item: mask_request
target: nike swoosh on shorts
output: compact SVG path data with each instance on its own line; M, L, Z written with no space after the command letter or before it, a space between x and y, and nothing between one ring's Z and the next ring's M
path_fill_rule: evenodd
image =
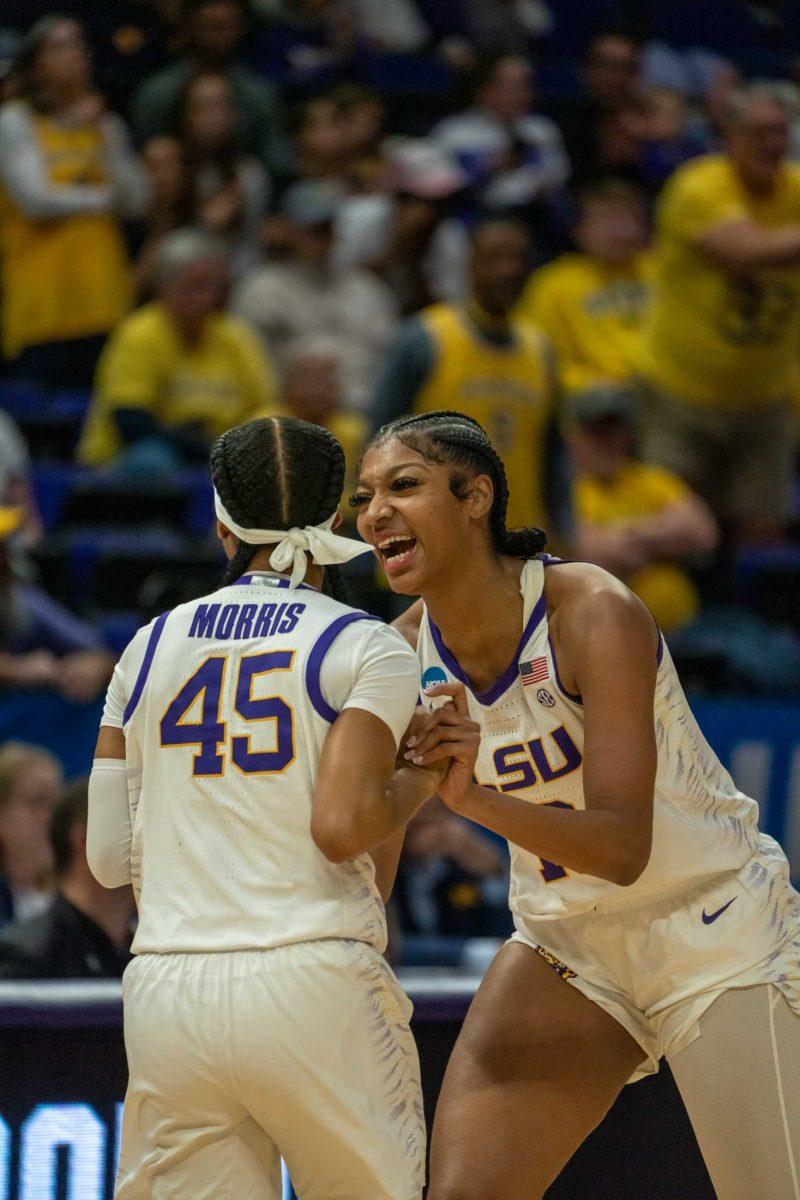
M734 897L710 915L704 909L702 913L702 922L707 925L715 922L734 901L738 897Z

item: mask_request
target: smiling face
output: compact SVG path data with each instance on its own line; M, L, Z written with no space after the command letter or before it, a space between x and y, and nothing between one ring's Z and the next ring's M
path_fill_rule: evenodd
M459 562L486 551L490 544L488 522L494 491L489 475L474 474L449 462L438 462L394 437L374 443L366 452L360 468L357 489L350 502L357 515L358 533L373 547L394 592L418 596L457 578Z

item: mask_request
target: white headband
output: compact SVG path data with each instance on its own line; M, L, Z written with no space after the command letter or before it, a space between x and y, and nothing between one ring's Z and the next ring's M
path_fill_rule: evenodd
M277 544L270 557L270 564L277 572L286 572L291 568L290 587L294 588L304 579L307 563L307 553L311 554L316 563L323 566L347 562L360 555L372 552L372 546L332 533L331 528L336 516L336 511L322 525L280 530L252 529L240 526L231 518L215 489L214 494L215 511L218 518L237 538L251 545L266 545Z

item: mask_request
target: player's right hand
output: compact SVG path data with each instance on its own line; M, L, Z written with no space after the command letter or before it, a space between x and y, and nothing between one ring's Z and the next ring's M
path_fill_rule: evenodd
M472 784L480 742L480 725L470 719L465 689L463 684L444 684L428 689L425 694L432 697L447 696L451 702L429 714L419 726L419 732L410 736L404 758L420 768L429 770L444 763L446 770L439 789L439 794L448 806L456 810Z

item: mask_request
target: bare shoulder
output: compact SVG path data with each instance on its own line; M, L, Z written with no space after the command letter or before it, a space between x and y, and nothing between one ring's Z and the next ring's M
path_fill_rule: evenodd
M392 627L398 631L416 652L419 632L424 606L422 600L418 600L392 622Z
M653 649L657 648L659 634L651 613L638 597L622 582L604 569L589 563L563 563L546 571L545 591L551 635L559 647L569 655L571 647L586 647L587 643L597 644L597 639L626 638Z

